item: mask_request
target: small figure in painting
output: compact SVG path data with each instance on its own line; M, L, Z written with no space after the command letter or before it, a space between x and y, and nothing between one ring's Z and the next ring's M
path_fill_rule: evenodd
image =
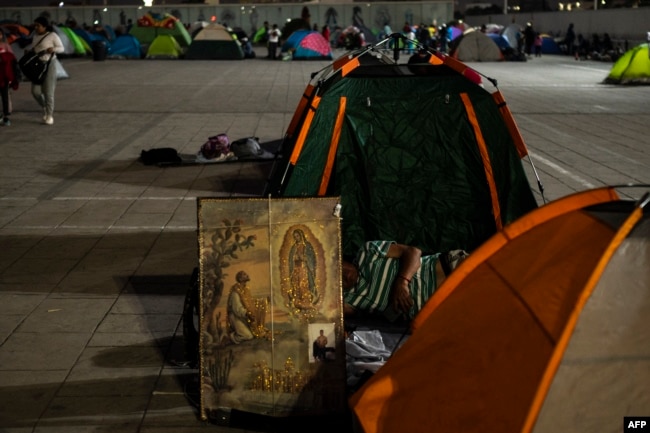
M230 330L229 335L230 339L233 343L238 344L252 339L266 336L269 331L265 328L264 319L268 306L268 300L261 300L253 298L248 284L250 278L245 271L239 271L236 275L236 283L232 287L228 298L227 309L228 322Z
M321 329L318 337L314 340L313 345L313 356L316 361L324 361L326 356L328 339L324 334L324 330Z

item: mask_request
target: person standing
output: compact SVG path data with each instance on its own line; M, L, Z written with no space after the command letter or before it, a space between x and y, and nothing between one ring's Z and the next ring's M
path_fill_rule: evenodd
M330 30L327 24L323 26L322 31L321 33L324 39L331 45L330 38Z
M48 21L45 17L39 16L34 21L34 27L35 33L32 44L25 50L32 50L38 53L41 60L50 63L44 80L41 84L32 83L32 94L34 98L43 110L43 122L48 125L54 124L53 116L55 97L55 90L57 78L56 73L56 65L52 62L56 62L56 54L64 52L64 47L61 40L57 34L53 32Z
M533 48L535 40L536 34L534 30L531 22L528 22L523 32L524 34L525 53L528 57L533 55Z
M275 60L277 57L277 50L279 42L281 36L281 32L278 28L277 24L273 24L273 25L268 34L268 58Z
M17 90L19 85L18 82L20 77L16 76L17 64L17 60L6 41L4 33L0 29L0 95L2 102L2 117L0 120L0 126L10 126L11 124L9 117L11 113L11 102L10 89Z
M575 56L577 61L577 57L575 49L575 42L576 36L574 30L574 24L570 23L565 36L564 41L568 55Z
M543 39L539 32L537 32L535 38L534 46L535 48L535 57L541 57L542 51Z
M440 52L444 53L448 52L447 51L448 44L451 39L451 26L448 27L444 22L439 29L438 34L438 44Z
M429 26L424 24L425 23L420 23L420 27L419 25L418 30L417 38L421 45L425 47L429 47L430 46L430 42L431 36L429 30Z

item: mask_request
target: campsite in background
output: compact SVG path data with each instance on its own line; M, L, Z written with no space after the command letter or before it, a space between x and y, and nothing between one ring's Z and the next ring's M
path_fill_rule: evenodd
M532 58L524 52L525 41L523 24L511 23L505 26L494 23L484 23L473 26L445 14L444 8L433 8L430 12L432 16L412 22L413 14L402 11L398 5L379 7L371 17L365 10L355 5L350 12L344 6L323 8L311 6L324 16L316 16L308 6L302 6L298 15L289 19L282 27L280 60L321 60L338 57L332 50L354 50L379 41L396 27L405 38L396 44L406 54L410 54L415 41L428 48L449 54L462 61L526 61ZM196 19L184 23L180 8L163 13L134 11L139 14L136 19L127 18L127 13L120 13L118 26L102 23L100 14L94 13L92 26L70 13L53 28L65 45L65 50L61 57L88 56L99 62L108 59L203 59L218 60L251 59L259 55L255 50L265 50L267 46L268 20L260 25L256 11L251 7L250 28L226 8L220 17L200 12ZM614 40L606 33L585 36L578 34L580 41L575 51L577 58L614 62L635 45L628 46L628 41ZM5 19L0 25L7 34L15 55L20 59L23 48L30 40L31 28ZM573 48L567 46L565 34L542 33L541 55L573 54ZM626 84L643 82L637 77L633 80L607 80L611 84ZM407 24L397 17L404 12ZM648 73L644 71L642 78L647 78ZM384 48L393 49L391 43Z

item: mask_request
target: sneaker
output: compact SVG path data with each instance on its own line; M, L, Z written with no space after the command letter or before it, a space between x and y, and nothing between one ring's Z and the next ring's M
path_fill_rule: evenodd
M6 118L2 121L2 125L5 126L9 126L11 125L11 121L7 118Z
M47 125L53 125L53 117L51 116L46 116L45 120L44 118L44 123Z

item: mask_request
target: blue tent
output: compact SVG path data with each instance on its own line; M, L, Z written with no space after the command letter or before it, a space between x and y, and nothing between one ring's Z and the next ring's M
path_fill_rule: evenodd
M125 34L117 37L110 46L108 57L113 58L139 59L142 57L141 46L137 38L129 34Z
M111 41L115 40L117 36L112 26L108 25L105 25L103 26L104 30L108 36L108 39Z
M507 49L512 48L507 39L503 36L499 34L491 33L487 33L487 34L497 45L502 51Z
M547 34L541 34L542 40L542 54L562 54L562 51L558 44L555 41L553 37Z
M328 41L317 31L305 30L298 30L293 32L282 46L282 52L291 52L293 60L332 60L332 56L331 47Z
M76 34L83 39L89 44L87 45L92 45L92 42L96 40L107 41L106 38L100 36L100 35L93 33L90 32L81 28L74 28L73 30L75 34Z

